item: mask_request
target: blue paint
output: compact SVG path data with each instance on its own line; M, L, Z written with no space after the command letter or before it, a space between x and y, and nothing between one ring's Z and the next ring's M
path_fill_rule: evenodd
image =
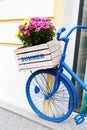
M33 55L25 57L23 57L21 58L21 62L31 61L34 60L41 59L45 58L43 54L36 54L38 55Z

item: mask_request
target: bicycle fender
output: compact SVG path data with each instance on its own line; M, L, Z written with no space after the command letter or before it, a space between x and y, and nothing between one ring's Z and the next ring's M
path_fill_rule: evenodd
M66 83L68 83L73 94L74 103L73 106L74 104L73 109L76 109L78 105L78 98L75 86L74 85L68 77L63 73L61 73L60 76L64 79L66 79L64 80L68 82Z

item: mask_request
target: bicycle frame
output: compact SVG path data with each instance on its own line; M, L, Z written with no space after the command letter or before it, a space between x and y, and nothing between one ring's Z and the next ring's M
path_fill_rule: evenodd
M64 61L65 60L67 47L69 40L69 38L70 34L74 31L72 30L79 29L87 29L87 26L76 26L72 28L65 37L60 38L61 33L66 30L64 27L60 29L58 33L57 34L57 39L60 41L64 41L65 43L64 49L61 57L60 64L59 68L57 69L62 70L64 68L75 80L76 81L81 85L81 87L87 91L87 85L76 75Z
M83 89L87 91L87 85L74 73L64 61L62 64L63 69L64 68L75 80L76 81L80 84Z

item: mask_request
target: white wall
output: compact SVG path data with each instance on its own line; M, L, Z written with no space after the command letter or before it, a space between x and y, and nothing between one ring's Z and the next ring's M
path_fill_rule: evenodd
M67 27L66 28L65 34L66 33L73 27L77 25L78 17L79 4L80 0L65 0L65 6L64 15L63 26ZM70 67L72 68L73 64L74 53L75 45L76 31L76 30L71 34L70 39L70 40L67 51L67 55L66 60Z
M30 74L30 72L26 71L28 72L19 72L18 70L18 66L17 66L14 50L18 47L10 47L4 46L0 46L0 100L5 101L3 102L8 102L10 104L14 104L14 105L24 109L29 109L29 107L27 105L27 101L25 92L25 88L27 79Z
M54 0L4 0L0 1L0 13L1 11L0 15L0 19L8 19L23 18L30 17L34 16L32 17L39 16L53 16Z

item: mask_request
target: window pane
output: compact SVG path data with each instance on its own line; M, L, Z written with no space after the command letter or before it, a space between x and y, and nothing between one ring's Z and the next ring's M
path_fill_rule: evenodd
M80 40L79 51L78 57L77 70L77 74L85 83L85 74L87 63L86 65L87 57L87 30L83 29L84 30L81 30ZM79 106L77 110L78 111L79 111L82 105L83 95L84 92L82 88L76 83L74 84L76 84L76 88L78 93L79 101L79 105L78 103ZM82 25L87 25L87 0L84 0L84 4L82 18Z

